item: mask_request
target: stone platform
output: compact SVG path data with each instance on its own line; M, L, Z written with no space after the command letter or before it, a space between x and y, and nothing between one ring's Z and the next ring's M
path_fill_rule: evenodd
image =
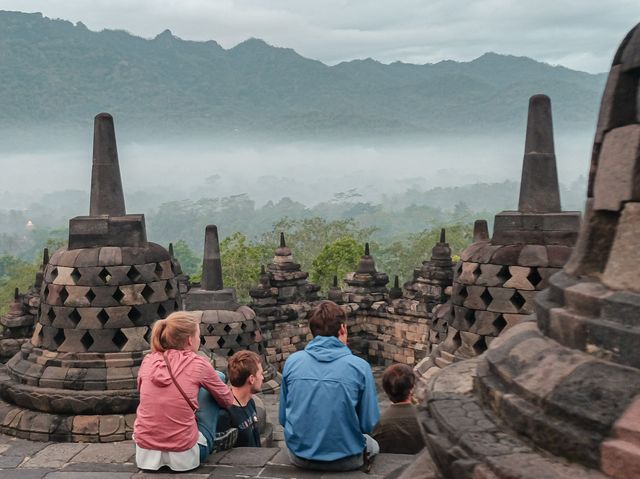
M191 472L178 474L165 470L155 473L143 472L136 467L134 459L135 449L132 440L101 443L75 442L62 443L35 441L0 434L0 479L131 479L179 477L185 479L227 478L312 479L331 478L408 479L418 476L409 467L419 467L422 479L431 479L432 463L427 451L423 457L413 455L381 454L375 458L373 467L369 474L358 471L339 473L326 473L303 470L291 465L285 448L283 430L277 421L279 394L261 394L268 418L273 425L271 448L237 448L212 455L203 465ZM383 367L373 366L378 392L378 402L382 411L390 404L380 385Z
M0 435L0 479L131 479L179 477L185 479L229 478L312 479L319 479L327 477L372 479L395 478L416 458L412 455L382 454L377 457L369 475L359 471L340 473L326 473L302 470L290 464L286 450L279 448L237 448L210 456L204 464L192 472L176 474L167 470L151 473L145 473L137 468L134 461L135 451L133 441L127 441L104 444L36 442Z

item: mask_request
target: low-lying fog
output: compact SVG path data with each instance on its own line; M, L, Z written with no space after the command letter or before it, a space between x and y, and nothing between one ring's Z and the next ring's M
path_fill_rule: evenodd
M130 213L135 208L147 208L176 199L228 196L246 193L260 205L268 201L288 197L310 206L331 199L334 194L355 189L364 201L381 202L383 196L403 192L412 187L422 190L443 186L452 186L484 182L519 181L524 143L524 134L520 137L492 136L439 137L417 141L367 142L360 139L352 144L344 143L297 142L274 144L229 143L195 140L150 143L120 142L118 146L122 177ZM31 151L0 153L1 172L0 183L0 209L19 209L31 201L36 201L45 193L64 190L89 190L91 166L91 139L81 147L38 145ZM582 133L556 135L556 151L560 183L568 184L588 172L592 139L592 134ZM86 214L87 205L77 205L78 214Z

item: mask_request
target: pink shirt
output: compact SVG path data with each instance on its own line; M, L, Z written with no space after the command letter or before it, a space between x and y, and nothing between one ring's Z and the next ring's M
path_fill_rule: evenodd
M162 353L153 351L145 357L139 370L137 384L140 395L140 403L137 410L134 426L135 443L144 449L181 452L192 448L198 440L198 429L193 411L174 384L168 372ZM209 391L220 407L226 408L233 404L233 396L231 390L221 381L211 365L206 359L192 351L184 350L168 350L167 354L174 376L193 404L198 406L197 397L199 388L203 387Z

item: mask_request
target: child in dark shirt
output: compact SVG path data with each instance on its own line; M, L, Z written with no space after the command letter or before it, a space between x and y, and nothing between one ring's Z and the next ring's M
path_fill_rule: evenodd
M392 403L382 414L379 422L373 430L372 436L379 444L381 453L415 454L424 447L424 440L417 419L417 412L415 407L412 403L412 396L415 383L415 376L411 367L404 364L396 364L387 368L383 374L382 382L383 388Z
M253 394L260 392L264 378L260 357L254 352L245 350L236 353L228 359L228 376L234 398L234 404L227 409L228 417L221 418L220 422L230 421L228 426L238 428L238 436L236 447L260 447L260 432L257 413ZM219 427L225 427L222 423Z

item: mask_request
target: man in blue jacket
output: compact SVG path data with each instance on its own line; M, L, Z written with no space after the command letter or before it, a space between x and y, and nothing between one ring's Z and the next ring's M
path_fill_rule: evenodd
M375 384L371 369L367 362L353 355L347 345L346 315L338 305L330 301L322 301L311 313L309 325L314 338L303 350L295 353L287 359L284 367L279 409L279 419L284 428L285 440L293 463L300 467L330 471L343 471L357 469L368 463L368 458L379 451L378 444L368 435L379 420L380 414L376 396Z

